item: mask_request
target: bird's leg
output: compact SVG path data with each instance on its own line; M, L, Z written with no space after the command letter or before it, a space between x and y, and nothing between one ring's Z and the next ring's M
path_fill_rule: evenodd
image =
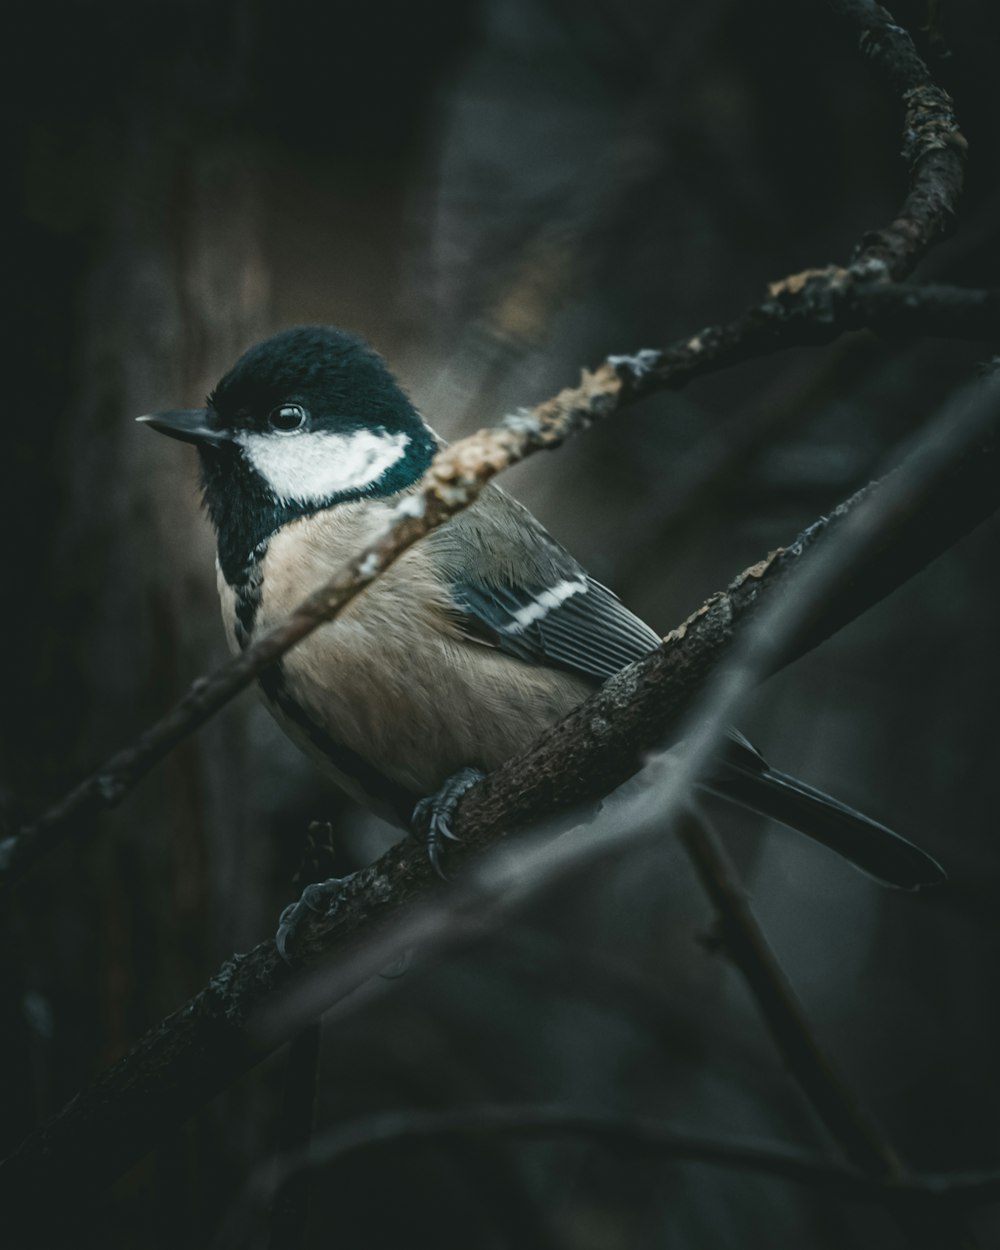
M285 907L281 914L275 940L278 952L287 963L295 963L295 949L303 928L311 917L320 914L331 916L335 913L340 896L350 877L329 879L307 885L298 900Z
M336 847L333 824L328 820L312 820L308 825L302 850L299 865L292 878L292 886L298 886L325 879L332 874L340 858Z
M467 766L449 777L436 793L421 800L416 804L411 821L410 834L424 845L432 868L440 877L446 878L440 863L444 841L459 841L450 826L454 811L463 794L487 775L482 770ZM303 929L311 917L320 914L335 915L339 899L351 877L333 878L307 885L298 900L288 905L281 914L275 939L278 952L286 962L294 962L296 945ZM392 976L403 970L394 963L388 966L383 975Z
M470 788L484 778L486 774L481 770L473 767L465 767L449 777L437 792L421 800L416 804L411 821L411 835L425 845L429 862L435 873L444 880L446 876L440 864L444 841L459 841L450 826L457 803Z

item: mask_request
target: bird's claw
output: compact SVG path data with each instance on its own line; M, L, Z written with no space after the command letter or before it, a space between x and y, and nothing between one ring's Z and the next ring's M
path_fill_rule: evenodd
M305 925L311 917L320 914L333 915L347 878L331 878L324 881L307 885L298 899L284 908L281 914L275 940L279 955L287 964L295 961L295 947Z
M411 823L411 835L425 845L429 864L439 877L446 880L446 875L441 866L442 843L460 841L451 826L454 811L463 795L474 785L484 778L485 773L478 769L467 766L447 779L436 793L421 800L415 806Z

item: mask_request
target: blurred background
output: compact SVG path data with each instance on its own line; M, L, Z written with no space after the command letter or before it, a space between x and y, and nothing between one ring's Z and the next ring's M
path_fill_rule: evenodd
M550 395L609 353L667 344L758 301L768 280L845 258L864 230L889 221L905 190L897 114L824 4L741 0L439 0L433 5L257 0L12 0L4 40L6 370L0 500L6 544L0 787L10 820L38 809L162 712L197 674L224 659L209 526L200 508L194 453L134 425L140 412L195 404L248 344L296 323L333 322L370 338L439 432L454 437ZM997 525L982 528L862 620L761 688L741 725L774 762L902 830L946 863L954 884L926 897L887 893L820 848L744 816L727 817L722 831L752 891L755 909L816 1026L909 1164L927 1170L1000 1164L997 857ZM701 941L711 914L681 850L667 839L548 893L501 932L432 967L418 967L357 1010L341 1008L324 1025L319 1126L386 1109L532 1100L656 1116L680 1130L754 1135L822 1153L830 1143L784 1072L737 974ZM366 863L396 837L333 793L247 694L162 764L92 838L84 828L10 897L0 918L0 1147L12 1146L205 982L223 959L273 933L314 818L333 822L341 869ZM878 473L983 354L976 346L937 341L909 344L863 334L739 367L651 401L504 479L587 566L662 633L742 569ZM394 1147L360 1154L323 1173L315 1186L307 1245L725 1249L902 1245L884 1212L757 1176L628 1158L581 1140ZM110 1247L208 1246L252 1168L276 1149L284 1058L280 1053L239 1082L118 1183L74 1244ZM960 230L919 268L921 278L997 286L999 9L986 0L893 5L954 97L972 152ZM1000 1231L1000 1216L975 1217L987 1245Z

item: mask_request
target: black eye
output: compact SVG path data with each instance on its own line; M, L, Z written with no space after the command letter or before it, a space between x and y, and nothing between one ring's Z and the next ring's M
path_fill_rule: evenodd
M304 425L307 419L307 414L304 408L296 404L286 404L273 409L269 415L268 420L271 429L282 432L292 432Z

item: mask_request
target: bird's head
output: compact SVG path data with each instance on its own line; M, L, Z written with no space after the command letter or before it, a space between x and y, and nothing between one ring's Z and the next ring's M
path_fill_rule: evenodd
M290 520L360 497L393 495L421 478L435 451L435 439L379 356L352 335L331 327L300 327L280 333L250 348L216 386L204 409L167 411L138 418L160 432L195 445L200 456L206 505L220 538L220 550L235 528L237 547L254 538L251 547Z

